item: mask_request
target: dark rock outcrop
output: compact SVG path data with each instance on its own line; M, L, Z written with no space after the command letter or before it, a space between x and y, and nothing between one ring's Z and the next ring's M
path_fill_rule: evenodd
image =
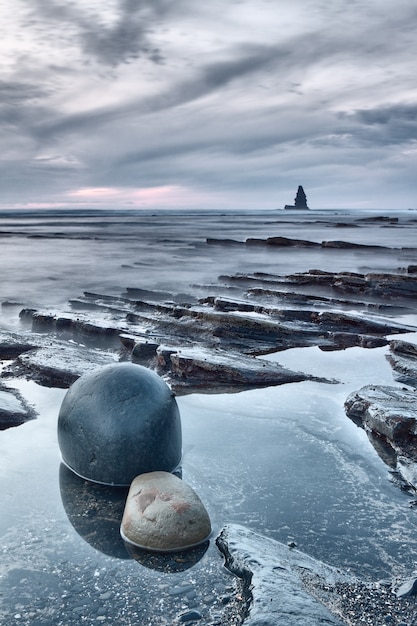
M284 209L308 210L307 202L307 198L303 188L300 184L297 190L296 196L294 200L294 205L285 205Z

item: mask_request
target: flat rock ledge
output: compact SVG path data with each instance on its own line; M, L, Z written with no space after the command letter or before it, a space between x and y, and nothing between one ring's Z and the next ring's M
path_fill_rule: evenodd
M275 626L280 623L290 626L316 626L324 624L328 626L340 626L345 623L333 614L305 588L303 577L309 573L324 580L329 584L334 584L336 580L345 581L353 579L344 576L336 570L288 546L257 534L244 527L237 525L227 525L215 541L225 560L225 566L243 581L243 593L246 600L243 617L245 626Z
M155 370L162 375L168 376L172 387L177 394L186 393L190 391L206 390L231 392L245 389L266 387L308 380L313 380L324 383L330 383L335 381L290 370L261 358L257 358L236 353L213 349L158 346L156 350Z
M374 626L402 626L415 624L416 607L414 589L417 585L414 577L401 580L365 582L309 556L296 549L258 534L242 526L231 524L225 527L217 538L216 543L225 560L225 565L241 582L239 613L240 621L232 622L249 626L276 626L280 624L287 626L357 626L362 623Z
M46 339L44 347L35 347L22 353L3 370L3 377L9 377L22 376L44 386L62 388L67 388L75 382L80 376L103 366L115 363L118 359L117 354L80 345Z

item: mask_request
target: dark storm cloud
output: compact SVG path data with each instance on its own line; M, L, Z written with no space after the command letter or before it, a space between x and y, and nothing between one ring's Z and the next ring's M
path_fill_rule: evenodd
M93 58L101 64L115 67L123 63L127 63L139 57L144 56L157 63L163 62L163 57L161 51L153 45L150 36L155 22L165 17L172 9L172 3L167 0L119 0L116 13L110 23L102 18L103 5L98 3L95 10L82 10L77 6L68 4L64 5L53 0L37 0L31 3L31 7L36 6L36 14L47 22L53 22L65 33L66 27L71 30L64 35L78 43L87 60ZM177 2L177 8L181 6L181 2Z
M38 99L47 95L47 91L32 83L12 81L8 82L9 81L0 80L0 103L3 105L17 105Z
M372 141L373 143L389 145L392 144L400 144L410 142L417 140L417 104L415 105L394 105L358 110L351 115L342 117L350 119L358 124L363 137L367 141Z
M84 21L80 24L82 31L80 36L83 49L87 55L93 54L101 63L114 66L142 56L146 56L156 63L163 62L163 57L161 51L152 45L149 39L149 33L152 28L155 19L161 18L165 15L168 4L167 2L146 2L134 0L121 0L119 8L118 16L114 23L108 27Z
M393 106L366 110L360 110L356 112L356 117L366 124L371 125L379 124L380 125L387 125L407 122L412 122L413 124L417 124L417 105L391 105Z

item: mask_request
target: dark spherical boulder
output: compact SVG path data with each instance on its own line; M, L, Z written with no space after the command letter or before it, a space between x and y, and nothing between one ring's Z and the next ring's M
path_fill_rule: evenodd
M63 461L73 472L90 481L117 486L128 486L138 474L156 471L172 472L180 464L182 443L180 414L173 393L165 382L156 374L147 368L130 363L115 363L82 376L70 387L62 403L58 419L58 439Z

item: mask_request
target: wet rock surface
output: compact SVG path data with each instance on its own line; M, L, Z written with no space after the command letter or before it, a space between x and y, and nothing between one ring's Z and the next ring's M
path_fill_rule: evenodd
M22 334L4 334L0 338L0 353L13 361L5 369L5 375L21 375L45 385L67 387L82 374L96 366L116 360L129 360L154 369L165 377L175 391L186 394L195 390L236 390L269 385L275 385L310 378L301 372L290 372L252 357L297 347L318 346L323 350L338 350L354 346L372 348L388 344L387 336L410 331L414 328L390 320L390 314L411 309L416 292L415 277L403 274L382 274L334 273L316 270L283 276L262 273L228 276L221 276L216 286L196 286L191 293L175 295L171 293L131 287L118 295L101 294L89 292L70 301L70 309L65 311L42 311L31 308L21 309ZM207 296L196 295L204 290L210 292Z
M417 491L417 346L412 343L400 340L392 340L389 345L391 351L385 356L393 369L395 379L409 387L397 387L374 385L365 386L349 395L345 402L346 414L358 425L365 429L372 444L384 462L397 472L400 481L406 489Z
M240 607L241 616L247 626L273 626L282 623L288 626L348 625L367 624L374 626L413 626L416 622L417 607L415 594L416 579L383 581L366 583L338 569L327 565L291 547L256 534L248 529L237 525L228 525L222 531L216 542L225 559L225 566L241 579L243 603Z
M384 462L397 472L400 479L404 484L404 488L411 489L414 493L417 489L417 413L416 390L398 387L378 386L368 385L349 395L345 403L346 413L354 422L366 430L372 444Z
M368 385L348 396L345 403L346 412L348 416L363 427L388 439L393 446L404 447L417 450L417 415L416 392L406 388Z
M404 341L394 340L390 342L390 353L386 356L394 371L394 376L398 382L407 384L417 389L417 345Z
M343 575L319 562L287 546L260 536L243 527L232 525L225 528L216 540L219 548L225 558L226 567L243 580L243 592L246 602L243 611L244 623L248 626L264 625L271 626L282 622L289 626L314 626L322 624L340 626L345 623L329 612L324 605L305 589L300 572L320 575L333 582L337 578L344 579Z

